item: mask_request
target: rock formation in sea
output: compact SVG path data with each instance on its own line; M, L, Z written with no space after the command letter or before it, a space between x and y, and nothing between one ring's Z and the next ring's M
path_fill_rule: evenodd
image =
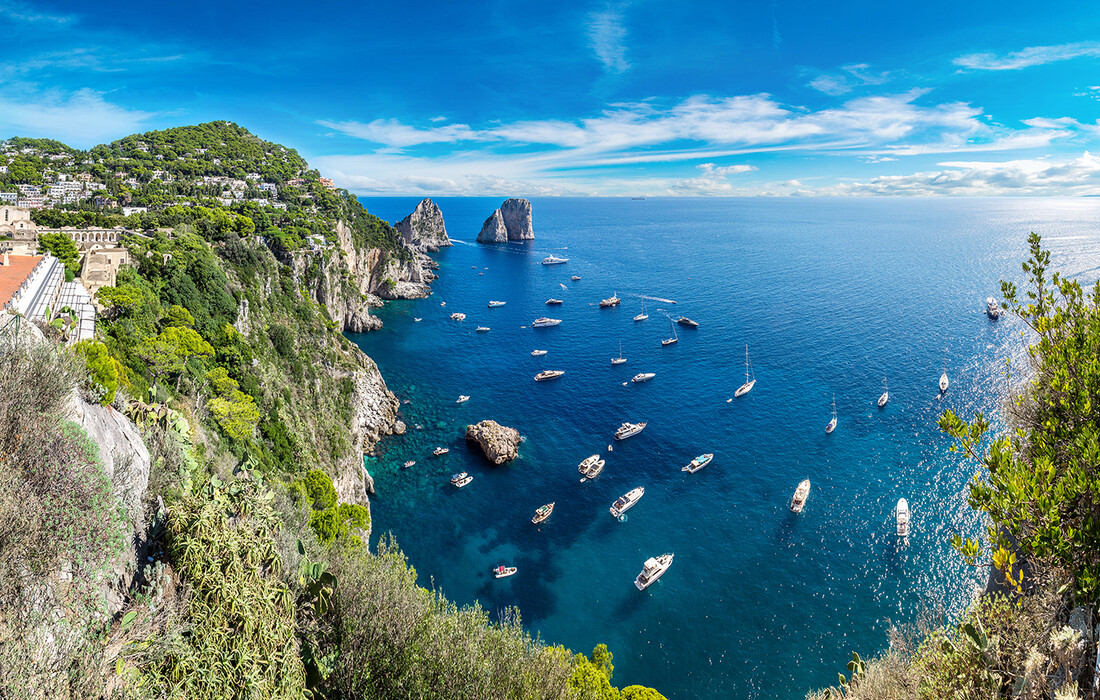
M477 238L478 243L502 243L510 241L534 240L532 221L532 211L530 201L525 199L509 198L484 222L482 229Z
M532 210L531 203L526 199L510 198L501 205L500 210L506 228L509 241L534 240L532 221Z
M476 442L487 459L496 465L501 465L518 457L518 446L521 440L519 432L513 428L503 426L492 420L484 420L476 424L466 426L466 440Z
M508 232L504 222L501 210L497 209L486 219L477 238L477 242L482 243L506 243L508 240Z
M447 234L444 220L441 210L430 198L426 198L417 205L413 212L395 224L395 228L402 238L402 242L409 248L421 252L437 252L440 247L447 247L453 245Z

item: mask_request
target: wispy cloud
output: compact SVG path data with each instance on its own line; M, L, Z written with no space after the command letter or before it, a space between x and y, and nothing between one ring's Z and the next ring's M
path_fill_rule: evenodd
M27 23L42 23L58 25L65 25L75 22L76 18L74 15L65 15L45 13L26 3L10 0L0 0L0 15L15 21Z
M0 133L8 135L48 136L78 147L87 147L135 132L154 115L147 112L130 109L106 101L101 93L87 88L68 93L57 91L17 94L13 89L0 94Z
M737 188L727 179L732 175L744 174L756 170L755 166L744 164L740 164L729 166L717 166L712 163L703 163L696 167L703 172L696 177L673 181L667 184L663 190L669 194L680 196L695 196L734 195L744 192L744 188Z
M978 70L1014 70L1082 57L1100 57L1100 42L1078 42L1058 45L1030 47L1003 55L991 53L976 53L964 55L953 60L955 64L967 69Z
M869 64L860 63L841 66L841 73L827 73L816 76L808 85L819 92L833 96L845 95L860 86L885 84L890 78L890 74L886 72L873 72Z
M601 11L590 13L587 17L586 33L590 47L606 71L612 73L622 73L630 68L625 44L627 32L623 22L623 5L608 7Z

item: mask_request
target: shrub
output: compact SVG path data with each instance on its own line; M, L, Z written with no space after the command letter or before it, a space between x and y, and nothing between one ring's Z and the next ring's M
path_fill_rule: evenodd
M291 331L284 324L274 324L268 330L268 335L276 352L281 356L285 358L295 358L294 337Z
M314 469L308 472L302 480L307 493L312 502L311 505L314 510L323 510L333 507L337 501L337 493L330 477L322 471Z
M83 357L88 371L88 383L92 394L98 397L98 402L103 405L109 405L113 403L121 380L125 375L125 370L119 361L110 355L106 345L100 341L90 340L79 341L74 347L77 353Z

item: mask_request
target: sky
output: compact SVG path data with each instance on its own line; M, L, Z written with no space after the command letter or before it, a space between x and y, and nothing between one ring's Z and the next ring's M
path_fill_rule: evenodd
M82 149L139 132L223 119L238 123L262 138L292 147L337 184L361 195L845 196L892 195L1035 196L1100 195L1100 3L828 1L824 0L529 1L259 3L195 0L186 4L105 0L94 3L0 0L0 24L8 41L0 60L0 136L50 137Z

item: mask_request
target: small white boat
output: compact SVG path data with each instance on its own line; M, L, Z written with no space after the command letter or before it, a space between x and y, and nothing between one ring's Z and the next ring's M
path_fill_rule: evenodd
M628 360L622 356L622 352L621 341L620 344L620 355L616 358L611 358L611 365L618 365L626 362Z
M546 317L541 317L532 322L532 327L536 328L552 326L555 326L561 323L561 319L554 319Z
M457 488L462 488L464 487L473 481L473 477L468 475L457 481L451 481Z
M695 458L686 466L682 467L682 471L694 473L705 467L713 460L713 453L706 453Z
M440 456L446 454L450 451L449 448L439 446L433 450L433 456Z
M493 568L494 577L498 579L508 577L514 575L517 571L517 567L507 567L503 565Z
M409 468L415 465L417 461L413 460L408 460L410 461L406 461L403 465L403 468Z
M560 305L563 303L562 300L557 299L553 298L549 298L551 299L546 300L545 304L548 305Z
M545 370L535 375L534 380L537 382L547 381L561 377L566 372L559 370Z
M645 307L645 298L646 297L642 296L642 311L632 319L636 322L647 320L649 317Z
M610 509L610 513L613 517L618 518L637 503L644 494L644 487L639 486L626 493L615 501Z
M944 370L939 380L939 391L942 393L946 392L949 386L949 380L946 371Z
M440 305L441 307L445 307L446 306L446 302L445 301L441 301Z
M641 591L647 588L664 574L670 567L673 561L674 555L670 553L666 553L654 558L651 557L644 562L643 569L636 578L634 583L637 589Z
M460 395L456 401L456 403L462 403L468 401L471 397L467 395Z
M998 303L992 296L987 299L987 314L991 320L997 320L1003 312Z
M828 434L834 431L836 427L837 423L837 417L835 403L835 395L832 403L833 407L832 410L832 417L825 429L825 432Z
M882 394L879 398L877 404L880 408L885 406L889 399L889 395L886 378L884 376L884 390Z
M583 460L578 466L578 471L583 474L593 465L600 459L600 454L593 454Z
M542 260L541 264L545 265L562 264L568 262L568 258L559 258L553 255L550 255Z
M548 351L544 350L540 350L536 349L531 352L532 357L533 356L541 356L546 355Z
M590 466L584 473L584 477L590 480L595 479L602 471L605 465L605 460L601 459Z
M896 531L898 536L906 538L909 534L910 512L908 504L906 499L902 498L897 502L896 513Z
M790 509L796 513L801 513L808 498L811 484L809 479L804 479L798 486L795 491L790 504Z
M422 318L418 317L414 317L414 322L421 322L422 320Z
M615 292L611 298L604 299L599 302L599 308L605 308L617 306L621 305L621 300Z
M491 328L482 326L478 326L475 331L479 333L489 332Z
M451 320L461 321L465 320L466 316L464 313L459 312L455 312L450 315Z
M464 479L468 476L467 472L463 471L452 475L451 480L451 484L456 484L460 481Z
M578 281L582 278L581 277L577 275L573 275L571 278L572 281Z
M656 373L638 373L630 380L634 383L643 383L648 381L654 377Z
M671 317L670 320L670 327L672 331L672 335L670 338L662 340L661 343L662 346L667 346L678 342L678 338Z
M617 440L623 440L633 436L639 433L647 426L647 422L633 423L624 422L616 431L614 437Z
M546 520L552 514L555 504L556 503L552 502L544 505L536 509L535 514L531 522L535 524L538 524Z
M488 303L488 307L491 308L503 306L507 303L503 301L498 301L490 300Z
M734 398L739 397L751 391L756 381L754 375L754 373L750 379L751 370L748 353L748 347L747 344L745 350L746 354L745 367L746 365L745 377L746 381L734 392Z

